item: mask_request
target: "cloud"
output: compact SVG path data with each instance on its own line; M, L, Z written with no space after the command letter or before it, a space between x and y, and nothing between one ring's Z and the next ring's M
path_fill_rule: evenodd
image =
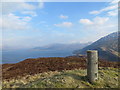
M2 14L7 14L12 13L17 11L30 10L35 10L36 8L37 7L33 5L28 3L22 2L8 2L6 3L2 3Z
M101 12L99 11L91 11L90 14L99 14Z
M120 0L112 0L110 4L117 4L119 1Z
M81 19L80 18L79 23L82 23L84 25L99 25L103 24L109 20L109 18L107 17L95 17L92 21L88 19Z
M68 16L62 15L62 13L59 17L62 19L68 19Z
M2 3L2 7L0 7L1 10L2 8L2 16L0 16L0 27L1 27L5 30L9 29L10 30L21 30L25 29L24 30L28 28L29 27L30 27L29 23L32 19L32 17L37 16L36 12L33 10L36 10L38 7L38 5L30 4L32 3L22 2L9 2L5 3L6 2ZM25 14L25 17L22 16L22 18L19 14L18 16L13 13L17 13L18 12L22 14ZM1 2L0 4L1 6Z
M26 22L31 21L32 18L28 16L25 17L24 16L22 20Z
M116 20L111 19L108 17L96 17L91 20L87 19L82 19L79 21L83 20L84 22L85 23L81 22L79 23L83 24L83 30L87 30L85 31L91 33L91 32L100 34L102 37L102 34L106 35L106 34L114 32L112 31L117 31L117 27L118 27ZM89 24L88 21L92 22ZM96 34L95 36L97 36Z
M82 24L81 30L83 30L80 32L84 32L86 36L86 38L85 36L82 40L86 39L84 40L89 41L95 41L100 38L109 34L113 32L115 32L119 29L118 28L117 20L113 19L109 17L96 17L90 20L91 19L83 19L84 23L83 22L79 22ZM89 24L88 21L92 22Z
M73 26L73 23L71 22L64 22L60 24L53 24L57 27L65 27L69 28L69 27Z
M99 10L95 10L88 13L90 14L97 15L102 13L103 12L108 12L106 13L110 16L116 16L118 14L115 12L118 8L118 0L112 0L114 1L110 2L108 6ZM114 13L116 14L113 14Z
M111 10L117 9L118 7L117 3L116 5L112 5L100 10L101 12Z
M118 8L118 5L113 5L109 6L100 10L96 11L91 11L90 14L99 14L105 11L107 11L114 10Z
M88 19L80 19L79 21L80 23L88 25L93 24L93 22Z
M17 16L12 13L11 13L7 15L4 15L1 17L0 18L1 23L0 21L0 27L4 29L2 30L24 30L29 28L29 24L27 23L33 18L26 16L28 17L21 17Z
M44 9L44 2L42 1L38 3L38 8L42 9L43 7Z
M108 14L110 16L117 16L118 14L118 10L113 10L115 11L109 11Z
M99 25L105 24L109 19L108 17L96 17L93 19L93 23Z
M33 16L37 16L36 12L32 11L24 11L20 13L28 15L35 17Z

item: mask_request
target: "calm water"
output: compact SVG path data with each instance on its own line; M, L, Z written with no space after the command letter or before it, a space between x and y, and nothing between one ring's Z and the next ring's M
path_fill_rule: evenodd
M23 50L19 51L21 50L17 51L3 51L2 54L2 63L15 63L19 62L28 58L32 58L45 57L63 57L72 55L72 51L68 50L70 51L62 51L64 50L60 51L37 51Z

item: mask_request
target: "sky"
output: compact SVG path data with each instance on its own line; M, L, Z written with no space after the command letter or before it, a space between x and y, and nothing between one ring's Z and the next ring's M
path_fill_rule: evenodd
M32 48L40 46L42 46L57 43L71 44L72 43L82 43L93 42L113 32L119 31L118 30L118 6L116 1L113 1L109 2L4 2L0 3L2 5L2 9L2 13L0 16L0 26L2 33L2 42L0 45L4 49L15 49Z

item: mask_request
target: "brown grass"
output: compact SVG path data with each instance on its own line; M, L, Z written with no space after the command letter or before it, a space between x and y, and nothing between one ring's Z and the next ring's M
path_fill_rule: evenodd
M86 57L64 57L66 58L58 57L51 57L47 58L41 58L31 59L27 59L21 62L14 64L3 64L2 67L3 72L2 73L3 80L6 79L15 78L27 75L32 75L45 72L54 71L70 70L77 69L86 69L86 63L87 65ZM116 62L110 62L103 60L99 60L99 67L112 67L116 68L120 65Z

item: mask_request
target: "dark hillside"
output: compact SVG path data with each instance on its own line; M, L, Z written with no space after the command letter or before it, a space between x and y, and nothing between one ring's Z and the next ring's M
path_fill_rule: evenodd
M111 34L110 34L100 39L88 46L80 50L73 51L75 52L73 53L80 54L86 54L86 51L89 50L98 50L99 52L99 56L104 59L111 61L116 61L120 60L119 54L118 56L119 51L118 48L119 50L120 46L118 43L118 38L120 38L120 32L116 32Z

